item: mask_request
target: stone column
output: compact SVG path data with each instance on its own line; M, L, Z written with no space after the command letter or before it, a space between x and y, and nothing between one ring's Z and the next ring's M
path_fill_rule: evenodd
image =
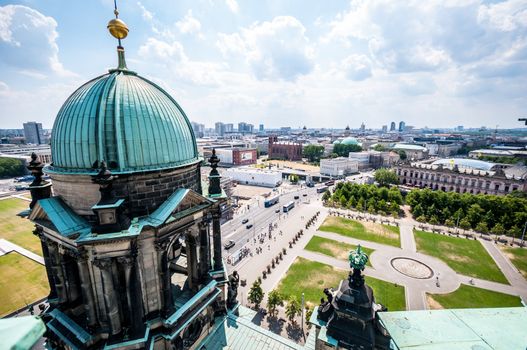
M196 239L193 235L192 232L188 232L186 239L187 266L189 287L196 292L199 282L199 276L198 271L199 269L197 255L197 244Z
M57 295L57 300L59 304L64 303L68 301L68 296L66 286L65 287L64 274L62 269L61 260L62 256L58 250L59 248L57 243L49 241L48 246L48 250L51 262L51 269Z
M115 335L121 332L121 317L119 311L118 299L113 282L112 269L113 262L112 259L98 259L100 260L95 260L95 264L100 270L102 274L102 278L104 290L104 297L106 305L106 309L112 335Z
M95 327L97 323L97 319L95 306L95 302L91 285L91 280L88 266L87 261L87 257L85 253L81 253L77 259L77 263L79 274L80 281L81 285L81 290L85 312L86 312L87 323L89 327Z
M199 228L200 240L200 274L202 279L206 276L208 271L209 271L211 266L210 257L210 249L208 235L209 235L208 230L208 226L206 222L203 221L198 224Z
M132 297L131 275L133 264L134 263L132 257L128 256L117 257L117 262L122 266L124 273L125 281L127 312L125 312L125 315L128 315L130 323L132 318L131 316L134 312Z
M75 251L67 249L62 256L62 266L65 276L65 280L67 288L69 302L73 303L80 297L79 288L79 283L77 271L76 266L76 260L79 254Z
M167 253L168 241L160 241L155 243L155 249L157 253L158 269L160 277L160 281L162 294L161 296L163 300L163 314L166 316L170 315L173 311L173 305L171 287L171 275L168 266L168 258Z
M49 253L48 246L49 240L43 235L43 231L41 227L36 227L33 233L40 239L45 265L48 281L50 288L50 293L48 296L48 300L50 301L57 298L57 293L51 267L52 261Z
M213 236L214 258L214 270L220 270L223 268L222 259L221 231L220 219L221 217L220 207L218 206L213 213L213 218L212 222L213 226Z

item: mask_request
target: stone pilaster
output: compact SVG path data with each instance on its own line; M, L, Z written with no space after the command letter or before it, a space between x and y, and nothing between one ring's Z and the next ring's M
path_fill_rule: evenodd
M221 215L220 208L218 205L213 212L212 226L213 224L213 236L214 258L214 270L219 270L223 268L222 259L221 231L221 226L220 221Z
M77 260L77 264L78 268L81 287L81 291L83 300L84 307L86 315L87 323L89 327L95 327L97 323L97 319L95 301L91 284L92 284L89 272L88 259L85 253L81 253Z
M186 240L187 266L189 287L192 289L191 290L197 291L199 283L199 270L197 252L197 246L196 237L190 232L187 233Z
M171 289L171 276L168 265L168 258L167 253L168 241L159 241L155 243L155 249L157 253L158 259L158 269L159 273L163 304L163 311L162 313L166 316L170 315L173 311L173 305Z
M43 234L43 229L37 226L33 232L40 240L44 259L45 265L48 281L50 288L50 293L48 296L48 300L51 302L57 298L57 293L52 271L51 267L52 261L50 257L48 246L49 242L47 238Z
M210 250L209 234L208 229L208 224L203 221L198 224L199 229L200 241L200 275L203 279L207 274L211 267Z
M49 240L48 245L48 250L50 258L51 266L51 271L53 278L57 296L57 303L60 304L68 302L68 296L67 289L65 283L65 279L64 274L61 263L62 258L60 253L58 244Z
M113 281L112 272L113 259L100 259L94 261L95 266L97 266L101 272L104 289L104 296L106 307L107 315L110 326L110 331L113 336L121 332L122 327L121 322L121 316L119 312L119 307L118 302L119 302Z

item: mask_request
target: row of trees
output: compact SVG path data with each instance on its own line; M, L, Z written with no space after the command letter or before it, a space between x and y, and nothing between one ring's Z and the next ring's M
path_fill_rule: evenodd
M11 158L0 158L0 177L11 177L20 176L24 174L25 170L24 166L20 160Z
M290 322L295 323L295 318L301 315L302 311L301 306L297 298L293 296L287 298L280 293L276 289L269 292L267 304L267 308L270 315L273 316L276 314L276 310L278 306L284 306L284 302L286 305L285 313ZM258 278L252 285L249 291L248 296L248 301L254 305L258 309L264 298L265 294L261 286L261 279Z
M358 152L362 151L362 147L360 145L356 144L346 144L338 143L333 146L333 151L331 152L335 154L338 156L344 157L348 157L350 152Z
M303 157L307 158L310 162L319 162L324 152L324 146L320 145L306 145L303 149Z
M370 213L377 213L381 215L390 214L394 216L398 216L400 211L400 206L403 202L403 198L401 192L396 186L389 189L385 187L378 187L374 185L361 185L348 182L342 182L337 184L333 193L328 190L324 194L322 198L326 204L334 206L362 211L367 211Z
M477 195L467 193L461 194L454 192L433 191L429 189L417 190L410 191L406 198L406 202L411 208L412 213L416 221L427 222L433 225L441 224L451 227L457 226L463 229L473 229L482 233L491 233L499 235L506 234L512 237L519 237L527 220L527 199L513 196Z

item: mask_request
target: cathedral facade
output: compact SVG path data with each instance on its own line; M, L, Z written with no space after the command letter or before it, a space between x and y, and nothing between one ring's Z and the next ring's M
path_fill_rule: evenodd
M235 302L235 285L229 289L228 278L222 259L220 216L222 204L226 198L219 185L220 178L216 168L218 160L214 153L209 160L212 169L208 183L201 184L200 164L204 161L198 156L195 138L190 122L181 108L163 89L127 68L120 40L125 38L129 28L117 17L108 24L110 31L118 40L118 67L84 84L68 98L58 113L52 132L53 163L45 169L35 154L29 167L36 179L30 186L33 200L26 215L35 225L35 233L40 238L50 287L49 306L42 317L47 329L45 336L49 347L59 349L90 349L94 348L129 349L193 349L207 335L219 315L224 315ZM42 179L43 172L50 175L53 185Z

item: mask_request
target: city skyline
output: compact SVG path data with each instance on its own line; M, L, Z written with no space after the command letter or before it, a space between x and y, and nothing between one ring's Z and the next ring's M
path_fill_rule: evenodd
M130 35L124 42L129 67L162 86L181 104L192 121L213 126L212 120L236 124L243 121L268 128L306 125L310 128L359 128L363 121L367 128L379 129L392 121L403 121L416 127L442 128L463 125L467 127L512 128L523 127L516 119L523 116L526 98L521 89L526 85L527 23L525 19L525 5L518 1L508 1L492 4L469 1L458 4L384 4L380 2L360 2L336 1L329 4L290 2L228 2L181 2L170 4L150 1L120 3L121 16L130 27ZM23 122L36 120L49 130L61 105L73 89L88 79L116 65L115 50L116 42L105 32L113 2L104 0L98 2L38 3L30 1L0 2L0 16L6 25L0 29L0 97L2 128L21 128Z

